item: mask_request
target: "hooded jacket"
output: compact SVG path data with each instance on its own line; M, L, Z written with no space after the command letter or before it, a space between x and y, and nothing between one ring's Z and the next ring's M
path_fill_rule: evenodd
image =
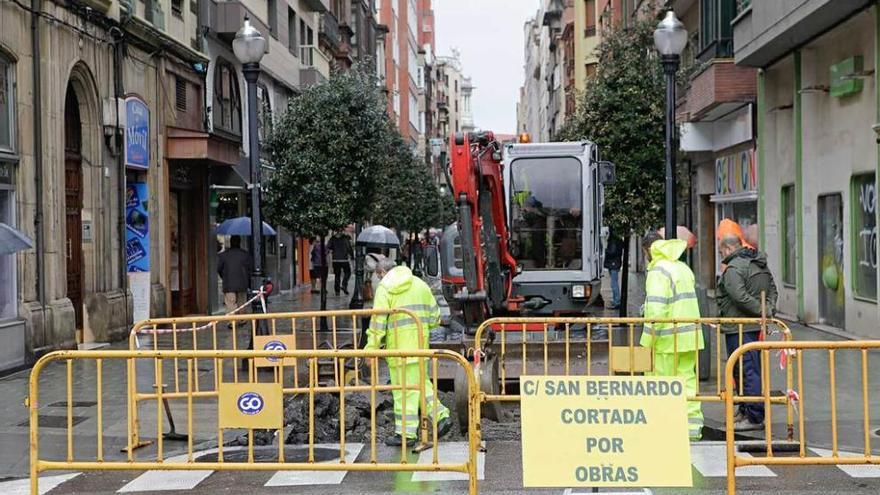
M777 300L777 291L773 276L767 265L766 254L744 246L727 257L722 262L727 267L720 277L717 286L716 300L720 317L728 317L753 318L762 316L761 303L761 292L766 293L766 314L769 318L774 314ZM722 328L725 333L731 333L738 332L738 328L734 326ZM756 331L761 328L757 325L744 326L744 331Z
M380 349L384 343L385 350L415 350L428 348L430 331L438 326L440 321L440 311L435 298L429 286L419 278L414 276L407 266L397 266L391 270L382 278L375 293L373 309L406 309L417 315L421 323L423 333L420 340L417 322L407 314L373 315L367 333L368 339L365 349L372 350ZM397 366L403 364L399 358L390 358L387 363L391 366ZM417 358L407 358L407 363L418 363Z
M678 260L687 248L687 242L677 239L655 241L650 248L651 257L646 280L645 318L649 320L669 318L686 319L695 319L700 317L694 274L688 265ZM703 335L696 323L653 323L649 321L644 327L640 341L641 346L652 347L656 353L668 353L692 351L704 348Z

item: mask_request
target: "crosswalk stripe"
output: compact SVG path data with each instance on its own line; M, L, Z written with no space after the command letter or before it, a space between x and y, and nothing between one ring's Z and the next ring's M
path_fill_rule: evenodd
M65 474L43 477L39 477L39 494L44 495L65 482L70 480L80 475L82 473L69 473ZM26 478L19 480L0 482L0 492L4 495L30 495L30 480Z
M691 456L692 464L700 473L704 477L727 477L726 450L726 445L691 445ZM736 468L736 477L776 477L775 473L765 466L745 466ZM741 452L737 454L742 457L751 457L750 454Z
M166 471L153 470L145 472L118 490L117 493L127 493L153 491L191 490L214 472L210 470L180 471ZM182 463L188 460L188 455L181 455L166 459L165 463ZM196 454L204 454L217 452L216 448Z
M468 442L440 442L438 449L438 462L442 464L447 463L461 464L466 462L468 458ZM412 481L468 481L468 475L464 473L452 472L415 472L412 476ZM419 453L418 465L429 465L433 463L433 448ZM485 452L478 452L477 463L477 472L478 480L484 480Z
M263 486L268 487L314 485L336 485L341 484L348 471L278 471ZM358 443L346 443L345 463L349 464L354 463L365 445ZM339 450L339 444L316 444L315 447L333 449ZM329 463L338 462L338 460L324 462Z
M851 477L856 478L880 478L880 467L873 465L836 465L836 467ZM833 450L810 447L809 450L822 457L833 457ZM853 457L862 456L863 454L848 452L838 451L838 457Z

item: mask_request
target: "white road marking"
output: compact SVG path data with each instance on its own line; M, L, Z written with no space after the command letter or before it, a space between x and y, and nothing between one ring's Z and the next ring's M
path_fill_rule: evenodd
M212 474L213 470L181 471L160 471L154 470L145 472L117 491L120 493L158 491L190 490L194 488L202 481Z
M837 465L835 466L851 477L856 478L880 478L880 467L873 465ZM810 446L809 450L822 457L832 457L833 452L829 449L814 448ZM856 457L864 455L859 453L838 451L838 457Z
M336 485L341 484L348 471L278 471L263 485L266 487L289 486L316 485ZM346 443L345 463L349 464L354 463L365 445L358 443ZM339 450L339 444L317 444L314 446L318 447ZM325 464L338 462L338 460L326 461Z
M438 457L438 462L442 464L447 463L461 464L466 462L468 458L468 442L441 442L439 446ZM468 481L468 475L464 473L452 472L415 472L412 477L412 481ZM484 480L485 452L478 452L477 456L477 472L478 480ZM419 465L429 465L433 463L433 448L420 453L418 461Z
M39 494L44 495L63 483L72 479L80 475L82 473L70 473L68 474L56 475L39 478ZM30 480L26 478L19 480L0 482L0 492L4 495L30 495Z
M711 444L707 445L691 444L691 460L692 464L700 473L704 477L727 477L726 450L725 445L717 445ZM765 466L746 466L736 468L736 477L776 477L775 473ZM740 452L738 455L744 457L752 457L747 453Z

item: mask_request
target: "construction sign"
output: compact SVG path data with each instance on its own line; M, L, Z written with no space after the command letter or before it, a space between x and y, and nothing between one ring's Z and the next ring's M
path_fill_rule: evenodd
M682 379L672 377L600 377L522 376L521 381L521 404L523 476L524 487L692 487L686 398L687 394Z
M254 337L254 350L277 351L283 351L297 349L294 335L258 335ZM295 358L289 357L281 358L271 357L267 358L259 357L254 360L255 366L260 367L292 366L296 364Z
M282 385L278 383L221 383L218 392L218 414L219 428L276 429L283 428L283 398Z

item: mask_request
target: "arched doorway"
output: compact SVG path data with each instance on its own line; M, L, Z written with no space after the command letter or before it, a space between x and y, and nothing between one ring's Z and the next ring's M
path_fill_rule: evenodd
M82 223L83 192L82 149L82 128L78 100L72 84L68 84L66 94L64 115L65 185L66 241L65 245L67 280L67 295L74 307L77 332L83 329L83 274Z

